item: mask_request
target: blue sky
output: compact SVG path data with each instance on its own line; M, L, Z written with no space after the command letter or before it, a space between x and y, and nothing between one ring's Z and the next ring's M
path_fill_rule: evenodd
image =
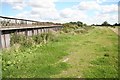
M120 0L2 0L1 3L1 11L0 15L5 16L21 18L29 19L33 20L44 21L59 22L63 23L71 21L82 21L89 24L100 24L105 21L107 21L112 24L117 23L118 21L118 1Z

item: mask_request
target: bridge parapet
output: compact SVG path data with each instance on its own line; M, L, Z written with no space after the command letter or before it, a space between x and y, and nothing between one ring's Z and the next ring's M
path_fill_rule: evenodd
M12 18L8 17L0 16L0 28L14 28L27 27L34 27L47 26L62 26L59 24L55 24L51 22L42 22L31 20L24 19Z

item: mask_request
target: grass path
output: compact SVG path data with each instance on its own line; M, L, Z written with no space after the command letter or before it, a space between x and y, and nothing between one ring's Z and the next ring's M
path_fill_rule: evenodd
M116 61L118 60L117 56L118 52L117 47L118 42L117 39L117 35L109 29L108 28L104 28L100 29L101 28L97 28L93 30L92 30L87 34L81 35L77 35L73 37L71 37L72 41L70 41L68 40L69 45L69 49L68 50L70 54L69 55L64 57L64 59L67 59L67 61L65 61L71 65L69 69L65 70L59 74L52 76L53 77L67 77L82 78L86 77L90 78L95 77L93 78L99 77L97 78L106 77L112 78L110 77L116 77L117 75L117 71L115 70L114 72L115 67L111 69L110 70L109 67L112 66L117 66L117 62ZM98 70L96 66L101 66L101 68L98 68L105 71L107 71L104 69L108 68L109 70L105 75L103 72L98 71ZM108 57L107 60L104 60L100 62L99 63L99 58L100 59L104 58L105 55L109 55L109 59ZM100 64L100 65L91 64L92 60L93 62L97 61L96 62L98 61L96 64ZM102 69L102 66L104 66L107 68L103 69L105 68ZM106 64L110 62L112 64L106 65ZM100 63L104 63L104 65L103 65ZM91 69L91 67L93 68L94 66L94 69ZM92 71L95 71L95 72L92 73ZM86 71L89 70L90 72ZM96 69L97 69L96 72L95 69ZM99 74L94 74L97 73ZM107 61L108 60L110 61ZM112 70L114 71L111 71Z

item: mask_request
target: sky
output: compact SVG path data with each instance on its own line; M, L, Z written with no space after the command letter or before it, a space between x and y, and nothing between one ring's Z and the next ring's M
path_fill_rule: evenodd
M1 16L5 16L19 18L27 19L45 22L51 22L64 23L72 21L74 22L77 21L81 21L88 24L100 24L106 21L111 24L118 23L118 4L119 0L0 0L0 14Z

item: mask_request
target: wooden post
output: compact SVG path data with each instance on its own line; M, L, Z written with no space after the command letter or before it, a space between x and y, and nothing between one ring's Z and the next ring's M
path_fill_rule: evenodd
M37 36L39 33L37 28L37 30Z
M9 48L10 46L10 34L8 33L4 35L5 40L4 38L5 42L5 48Z
M4 33L3 35L1 31L1 48L5 48L6 44L5 43L5 39L4 36L5 38Z
M26 38L28 36L28 32L26 28L25 33Z
M32 29L32 37L34 34L34 29Z
M0 29L0 50L2 47L2 41L1 34L2 36L2 31Z
M9 33L5 33L5 34L1 32L3 31L0 31L0 49L3 48L9 48L10 46L10 34Z

